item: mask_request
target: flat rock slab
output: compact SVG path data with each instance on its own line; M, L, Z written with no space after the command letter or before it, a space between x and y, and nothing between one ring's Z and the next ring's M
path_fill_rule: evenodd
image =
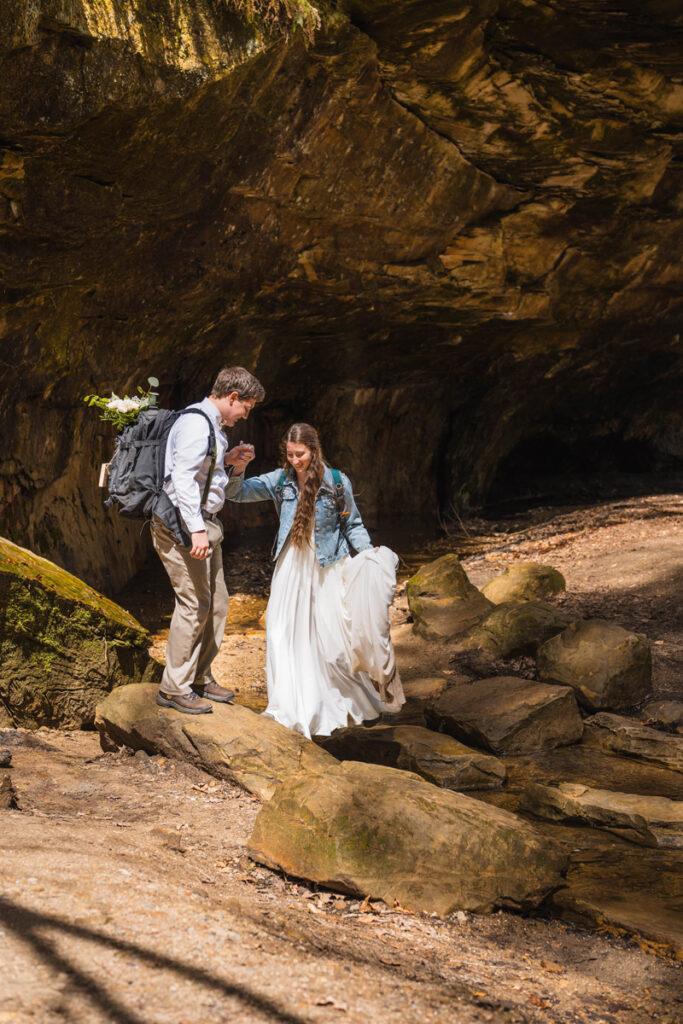
M116 689L98 706L96 721L105 749L123 745L188 762L216 777L232 780L262 799L269 800L281 780L306 772L336 766L335 759L312 742L272 720L241 706L214 703L212 714L193 716L156 706L157 685L137 684Z
M0 537L0 703L13 725L36 728L42 725L74 729L93 722L96 704L115 687L144 680L153 681L161 678L162 667L148 655L149 636L139 622L125 610L59 566Z
M637 844L654 847L683 847L683 802L660 797L623 793L593 788L576 783L561 783L558 787L536 784L528 787L521 797L520 806L523 810L552 821L589 826L605 830Z
M424 566L406 583L406 594L414 622L414 630L427 639L449 639L465 634L491 612L493 606L469 580L457 557L453 554L448 554Z
M405 696L407 700L412 698L422 700L433 698L437 696L447 687L448 683L444 676L439 677L425 677L403 680L403 687Z
M347 762L328 771L287 779L259 813L249 844L249 855L268 866L333 889L381 899L391 906L396 902L412 910L447 915L458 909L485 912L497 906L534 907L561 884L567 854L519 817L466 796L433 786L412 774L385 766Z
M503 784L506 773L503 763L495 757L467 747L450 736L417 726L399 725L391 726L356 727L339 730L321 743L326 750L341 760L380 764L414 772L431 783L448 789L459 790L499 788Z
M428 723L464 742L480 746L499 754L520 754L575 743L581 738L583 728L574 693L570 687L560 687L514 677L500 676L449 689L433 703L428 713Z
M490 652L496 656L504 658L512 655L534 653L540 645L570 626L571 620L568 615L551 605L541 601L531 600L516 600L499 604L484 621L474 628L463 642L465 648L479 647Z
M553 895L551 902L558 913L564 920L590 928L607 929L631 935L641 936L653 945L657 952L669 952L679 960L683 960L683 902L654 898L648 892L630 893L622 889L622 893L585 891L579 886L572 886Z
M489 581L482 589L482 593L494 604L500 604L505 602L538 599L552 596L565 590L566 584L563 575L551 566L530 562L514 564L508 567L503 574Z
M550 682L571 686L575 689L580 703L591 710L628 708L639 702L650 692L652 671L651 649L647 640L613 623L601 620L587 620L574 623L565 630L542 645L537 652L537 666L539 677Z
M583 740L585 744L678 772L683 772L683 737L670 734L642 725L638 722L618 715L601 712L586 719Z

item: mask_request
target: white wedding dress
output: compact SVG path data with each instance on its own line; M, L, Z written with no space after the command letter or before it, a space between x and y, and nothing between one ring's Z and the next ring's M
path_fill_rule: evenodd
M390 636L388 610L395 592L397 557L389 548L366 549L352 558L348 556L325 568L320 568L311 540L299 548L288 542L281 553L274 572L266 616L268 705L264 714L306 736L331 734L335 729L377 717L384 712L395 712L405 703Z

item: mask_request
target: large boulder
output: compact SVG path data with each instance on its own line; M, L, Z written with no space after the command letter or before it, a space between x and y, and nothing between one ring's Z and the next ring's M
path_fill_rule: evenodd
M338 759L385 765L411 771L435 785L455 790L499 788L503 783L506 773L503 763L494 757L469 748L448 735L434 732L426 728L408 725L356 727L338 730L323 742L323 747Z
M128 683L161 678L161 666L148 656L149 636L132 615L73 575L49 561L0 537L0 701L13 724L29 727L50 726L77 728L93 722L96 703L115 687Z
M274 721L239 705L213 704L213 712L207 715L191 716L156 706L157 686L136 685L117 689L98 706L96 721L104 749L110 749L122 745L188 762L216 777L234 781L262 799L269 799L280 781L310 771L332 767L337 763L334 758L309 740Z
M457 909L486 912L496 906L533 907L560 885L567 855L518 816L463 795L438 788L409 773L378 765L347 762L331 770L287 779L259 813L249 844L249 854L263 864L334 889L377 898L415 910L447 915Z
M601 620L586 620L574 623L557 636L552 638L540 647L537 654L537 665L539 677L545 680L574 687L580 702L591 710L628 708L642 700L651 689L652 661L650 644L644 638L613 623Z
M653 847L683 847L683 802L655 796L624 793L588 787L577 783L561 783L557 787L534 783L526 789L520 800L520 808L542 818L572 824L586 825L605 830L637 844Z
M554 686L515 677L502 676L481 680L472 684L450 688L433 703L428 714L429 723L465 742L481 746L498 754L521 754L570 744L580 740L583 727L572 688Z
M508 567L503 574L489 581L482 589L482 593L494 604L501 604L507 602L540 599L552 596L566 589L565 579L559 571L550 566L530 562L514 564Z
M535 652L539 645L561 632L570 624L571 620L567 614L544 602L532 600L524 601L515 600L499 604L487 618L472 630L464 642L462 646L483 648L498 657L504 657Z
M447 554L424 566L406 583L406 592L416 631L428 639L450 639L466 633L490 613L493 607L492 603L485 598L469 580L456 555Z
M675 771L683 772L683 737L665 733L619 715L601 712L585 720L585 727L583 741L587 746L596 747L607 752L626 756L642 762Z

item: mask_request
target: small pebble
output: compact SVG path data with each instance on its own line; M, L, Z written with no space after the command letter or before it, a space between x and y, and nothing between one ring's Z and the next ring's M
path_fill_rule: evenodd
M12 759L12 755L10 751L5 749L0 749L0 767L10 767Z

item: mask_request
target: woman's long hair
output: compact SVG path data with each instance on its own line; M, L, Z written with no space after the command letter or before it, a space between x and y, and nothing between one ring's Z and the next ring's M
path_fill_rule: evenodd
M318 433L311 425L304 423L296 423L291 426L282 439L281 450L284 468L290 475L296 472L287 460L287 442L305 445L311 452L311 459L303 486L300 490L298 505L290 535L292 544L298 547L302 547L309 535L314 512L315 499L323 480L325 464Z

